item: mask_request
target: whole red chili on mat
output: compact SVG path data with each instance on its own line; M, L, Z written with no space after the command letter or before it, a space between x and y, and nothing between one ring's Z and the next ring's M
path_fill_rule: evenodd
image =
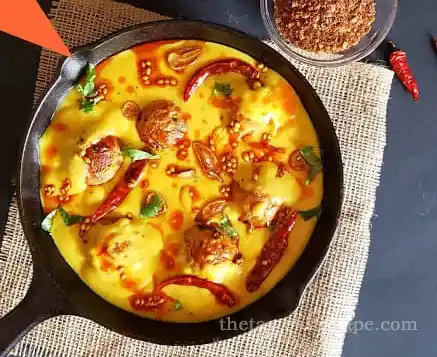
M202 85L207 78L212 75L218 75L228 73L230 72L239 73L245 76L248 80L250 85L259 77L259 71L253 66L245 62L238 59L227 59L216 61L204 67L197 71L187 84L185 88L184 95L184 102L188 101L198 87Z
M274 231L270 237L264 245L255 265L249 273L246 283L246 290L249 292L253 292L259 289L262 284L283 256L288 245L288 238L290 233L293 229L297 220L298 212L289 207L282 207L273 220Z
M413 75L410 67L407 60L407 56L405 51L398 48L396 46L392 41L387 41L391 47L389 60L392 67L394 71L403 84L408 90L412 95L414 100L417 101L419 98L419 90L418 85Z

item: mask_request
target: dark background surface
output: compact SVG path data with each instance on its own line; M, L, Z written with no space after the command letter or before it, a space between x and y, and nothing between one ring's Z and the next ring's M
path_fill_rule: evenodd
M400 8L396 22L390 36L399 46L407 50L410 62L421 88L421 100L415 104L398 81L394 80L388 109L387 140L381 184L377 192L376 210L372 224L372 241L366 274L362 288L354 326L359 327L361 322L372 321L373 331L363 331L347 334L343 356L348 357L372 356L435 357L434 343L437 331L437 310L435 306L437 299L437 219L437 143L437 54L430 43L430 34L437 33L437 0L400 0ZM10 182L15 169L18 149L24 126L30 114L40 48L0 32L0 117L2 128L0 132L0 145L3 168L0 177L0 226L3 231L11 190ZM153 1L130 0L129 3L174 17L205 20L232 26L258 37L266 37L261 19L257 0L165 0ZM416 331L383 331L379 325L384 321L390 321L395 330L398 321L415 321ZM47 13L52 0L38 0Z

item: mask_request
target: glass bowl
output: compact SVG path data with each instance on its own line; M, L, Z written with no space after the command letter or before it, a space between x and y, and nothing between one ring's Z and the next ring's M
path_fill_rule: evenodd
M382 42L387 36L394 22L398 6L398 0L375 0L376 8L376 18L369 33L364 36L359 43L343 52L333 54L329 54L310 52L297 47L290 43L287 43L277 28L274 18L274 0L260 0L261 12L264 24L271 40L290 57L307 64L326 67L332 67L346 65L362 59L372 53Z

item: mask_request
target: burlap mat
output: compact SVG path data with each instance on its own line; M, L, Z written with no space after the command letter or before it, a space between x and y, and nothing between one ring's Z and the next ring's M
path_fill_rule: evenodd
M250 332L230 340L201 346L183 347L172 347L160 346L133 340L111 332L86 319L68 316L54 318L36 327L14 350L15 355L36 357L117 356L161 356L206 356L210 357L259 356L291 356L296 357L323 356L340 357L347 326L353 317L366 264L370 239L370 221L374 207L376 189L378 185L386 137L386 110L393 73L385 68L359 63L347 67L336 69L322 69L300 65L296 65L317 90L333 120L339 139L345 167L345 199L339 226L327 258L306 292L297 311L290 317L265 324ZM104 0L60 0L51 11L51 17L61 35L70 48L93 41L116 30L132 25L164 18L159 15L126 5ZM28 287L32 270L30 254L26 244L18 217L16 201L13 200L0 254L0 316L6 314L22 299ZM43 50L41 57L35 93L36 99L52 76L58 56Z

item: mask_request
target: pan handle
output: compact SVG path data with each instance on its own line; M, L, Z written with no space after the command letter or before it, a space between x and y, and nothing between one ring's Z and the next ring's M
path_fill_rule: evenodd
M11 350L30 329L48 318L60 315L68 311L68 303L67 299L51 279L49 275L41 268L38 272L34 265L34 271L32 280L29 288L23 300L11 311L0 320L0 357L6 357Z

